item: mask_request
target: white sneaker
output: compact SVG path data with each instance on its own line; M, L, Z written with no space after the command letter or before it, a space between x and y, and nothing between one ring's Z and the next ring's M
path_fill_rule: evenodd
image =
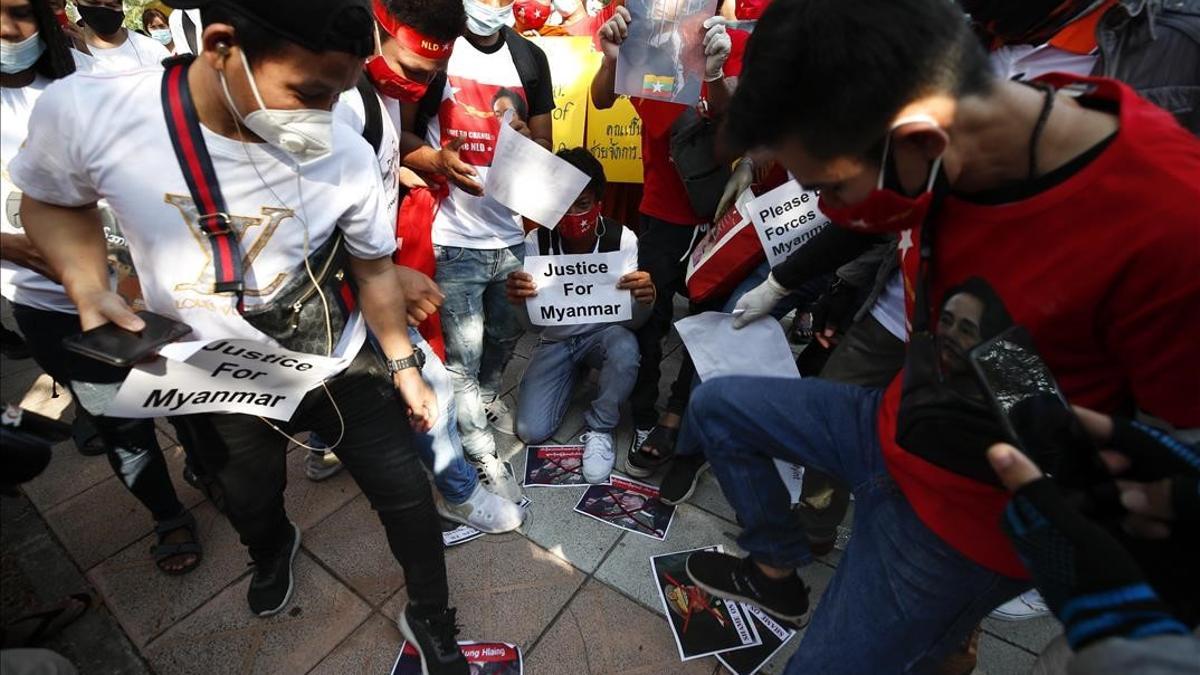
M582 472L585 480L589 483L595 484L607 482L614 466L615 454L613 447L613 435L607 432L588 431L580 437L585 446L583 456Z
M339 473L345 467L333 451L316 451L308 450L305 462L305 474L308 479L315 482L323 481Z
M1037 589L1032 589L1006 602L991 612L989 616L994 619L1009 621L1022 621L1047 615L1051 612Z
M485 413L491 427L496 430L507 435L516 436L515 425L515 420L507 404L499 395L498 397L491 402L485 405Z
M523 495L520 485L506 466L495 455L487 455L482 460L468 459L476 469L479 481L486 490L511 502L518 503L522 499Z
M438 494L435 502L438 512L442 517L474 528L488 534L499 534L517 529L523 523L524 513L518 505L488 491L479 483L466 502L459 504L451 504Z

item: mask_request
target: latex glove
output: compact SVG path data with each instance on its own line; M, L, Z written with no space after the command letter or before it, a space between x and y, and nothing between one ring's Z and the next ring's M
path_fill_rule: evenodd
M744 157L736 166L725 186L715 213L717 219L723 216L729 208L733 206L737 197L755 181L754 164L749 157Z
M703 40L705 59L705 82L711 82L723 77L723 68L730 55L732 44L731 39L726 30L724 17L714 16L704 21L703 26L707 31Z
M769 274L768 278L763 283L746 293L737 303L733 312L733 325L735 329L740 328L753 321L768 315L771 311L790 291L775 280L773 274Z
M605 59L611 61L616 61L620 46L628 36L628 26L632 19L630 12L623 6L619 6L612 17L602 25L598 32L601 45L601 50Z

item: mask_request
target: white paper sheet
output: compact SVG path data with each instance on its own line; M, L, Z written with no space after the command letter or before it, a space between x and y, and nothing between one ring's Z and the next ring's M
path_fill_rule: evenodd
M589 177L577 168L511 128L509 122L513 111L507 111L502 121L491 166L487 173L484 190L487 195L521 215L547 228L554 228L590 181Z
M767 317L736 330L732 326L733 315L719 312L706 312L679 320L675 326L693 361L698 375L702 381L715 377L737 375L790 378L800 378L799 373L783 330L776 320Z

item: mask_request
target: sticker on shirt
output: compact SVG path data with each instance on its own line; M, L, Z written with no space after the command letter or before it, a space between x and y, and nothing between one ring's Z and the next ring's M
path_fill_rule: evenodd
M621 477L611 476L609 485L593 485L584 494L576 506L575 511L615 527L629 531L657 540L665 540L675 512L675 507L661 502L658 487Z
M582 473L584 445L541 445L539 446L528 446L526 452L526 467L523 483L523 487L568 487L588 484Z
M458 645L469 666L469 672L473 675L523 675L523 661L520 649L516 644L500 642L486 642L460 641ZM393 675L419 675L424 672L418 651L405 641L390 674Z
M537 294L525 300L531 323L540 326L554 326L628 321L632 316L632 295L630 291L616 288L623 275L636 269L637 250L628 249L613 252L572 255L529 256L525 258L524 270L532 276L537 288Z
M513 110L515 117L528 124L529 112L527 98L521 86L504 86L481 83L471 79L452 75L448 77L449 96L442 101L439 111L439 123L443 147L458 138L462 141L459 151L460 159L473 166L490 167L498 138L502 116L509 110Z
M444 546L450 547L469 542L484 536L483 532L469 525L458 523L442 518L442 534ZM526 507L532 502L527 497L523 497L517 505L522 509L523 513L527 513ZM511 465L509 469L511 474Z
M695 585L686 571L687 559L694 553L702 551L722 552L722 546L713 546L655 556L650 559L653 577L681 659L686 661L730 650L762 645L762 639L753 623L738 603L725 601L710 594Z

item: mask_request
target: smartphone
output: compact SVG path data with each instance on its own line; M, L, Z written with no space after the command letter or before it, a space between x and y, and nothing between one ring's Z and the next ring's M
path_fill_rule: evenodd
M88 357L109 365L120 367L129 367L157 352L162 346L178 340L192 332L191 327L184 323L149 311L140 311L136 313L145 323L145 328L139 332L129 331L111 323L63 339L63 347L69 351Z

